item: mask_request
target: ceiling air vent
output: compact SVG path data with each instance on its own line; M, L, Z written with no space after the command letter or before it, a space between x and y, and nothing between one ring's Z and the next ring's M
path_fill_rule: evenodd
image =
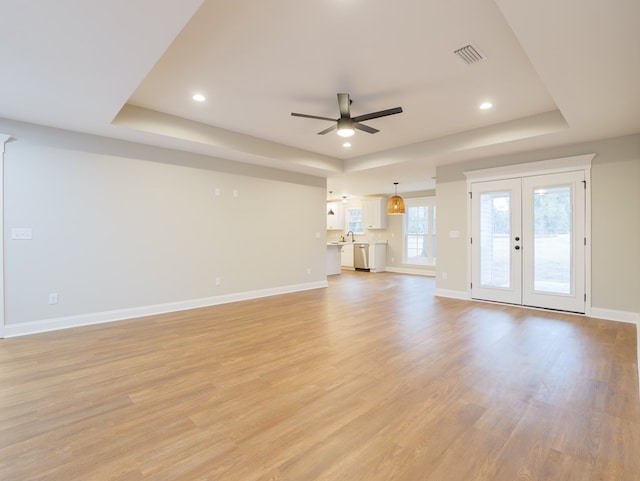
M454 55L455 54L465 63L469 65L480 61L486 59L486 56L479 51L473 44L469 44L454 51Z

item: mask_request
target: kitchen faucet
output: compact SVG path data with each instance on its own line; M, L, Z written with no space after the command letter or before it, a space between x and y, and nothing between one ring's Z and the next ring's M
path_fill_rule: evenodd
M348 231L348 233L346 235L347 239L350 233L351 234L352 240L352 242L355 242L354 235L353 231Z

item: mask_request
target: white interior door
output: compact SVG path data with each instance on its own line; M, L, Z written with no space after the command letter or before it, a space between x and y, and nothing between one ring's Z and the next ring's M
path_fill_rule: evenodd
M471 298L585 313L585 209L584 172L578 171L485 182L472 183L472 273Z

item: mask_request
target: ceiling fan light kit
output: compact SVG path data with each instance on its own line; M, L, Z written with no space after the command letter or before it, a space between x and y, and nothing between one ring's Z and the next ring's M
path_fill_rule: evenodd
M394 182L395 188L395 195L389 198L387 204L387 208L386 210L388 215L396 215L405 214L406 208L405 210L405 205L404 201L401 196L397 195L397 188L398 182Z
M306 114L297 113L291 112L292 116L322 120L334 122L334 125L318 133L318 135L324 135L334 130L337 130L338 135L342 137L349 137L353 135L356 129L372 134L379 132L379 130L363 124L361 122L399 113L403 111L401 107L397 107L390 109L374 112L367 114L351 117L350 106L352 102L348 93L337 93L340 117L337 119Z
M337 134L342 137L351 137L355 132L352 127L352 123L350 119L341 119L343 118L337 120Z

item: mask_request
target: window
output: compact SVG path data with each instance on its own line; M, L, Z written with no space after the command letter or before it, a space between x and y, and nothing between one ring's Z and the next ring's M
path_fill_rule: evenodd
M363 214L362 209L347 209L347 231L351 231L355 234L364 234L363 223Z
M404 218L404 235L403 264L436 266L436 216L435 197L423 197L421 198L405 199L406 211Z

